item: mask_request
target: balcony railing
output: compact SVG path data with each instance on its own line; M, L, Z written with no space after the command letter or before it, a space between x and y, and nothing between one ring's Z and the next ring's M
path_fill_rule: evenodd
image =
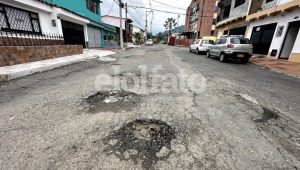
M0 31L0 46L44 46L59 45L63 45L65 44L63 36L58 34L45 33L43 34L36 34L24 33L12 32Z

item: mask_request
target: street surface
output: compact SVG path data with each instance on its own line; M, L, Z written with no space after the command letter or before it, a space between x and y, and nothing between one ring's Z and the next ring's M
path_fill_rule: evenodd
M7 82L0 82L0 169L165 169L300 169L300 79L292 77L250 64L242 64L231 62L221 63L216 59L188 52L188 49L164 45L153 45L134 49L109 56L118 60L113 63L106 63L96 59L63 67L53 70L28 76Z

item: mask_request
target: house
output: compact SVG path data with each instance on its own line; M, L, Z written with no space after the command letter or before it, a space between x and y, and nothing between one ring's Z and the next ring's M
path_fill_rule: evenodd
M130 19L122 18L122 22L123 38L124 42L132 42L132 35L133 27L132 22L134 22ZM116 37L120 37L120 18L118 17L106 15L104 16L102 16L102 22L109 25L116 27Z
M82 53L82 49L85 45L84 32L84 25L85 25L91 22L88 18L67 9L47 3L43 1L33 0L9 0L11 1L4 0L0 0L0 45L1 51L0 62L0 66L5 66L30 62L54 58Z
M103 3L99 0L78 0L70 2L70 0L39 0L58 8L62 8L67 10L73 13L85 18L84 22L77 20L73 18L70 18L63 13L58 10L56 15L60 18L60 22L65 40L66 43L74 43L81 44L85 47L91 48L95 48L104 47L104 31L110 31L102 22L101 18L100 3Z
M251 0L220 0L218 4L219 10L216 27L217 27L218 31L217 37L218 36L219 37L222 35L246 35L246 34L248 23L246 20L246 17L248 14L250 3Z
M185 28L185 33L182 34L185 35L190 39L198 38L202 38L204 36L212 36L216 35L215 27L217 16L217 10L218 12L217 4L218 0L192 0L189 7L188 7L186 11Z
M247 16L246 21L249 21L249 30L247 34L253 44L254 48L254 53L259 54L267 55L268 58L285 59L294 62L300 62L300 0L257 0L252 2L250 9L249 15Z
M145 31L142 29L136 26L133 26L132 35L132 42L135 43L136 43L136 40L135 33L140 33L141 37L139 38L143 39L144 33Z

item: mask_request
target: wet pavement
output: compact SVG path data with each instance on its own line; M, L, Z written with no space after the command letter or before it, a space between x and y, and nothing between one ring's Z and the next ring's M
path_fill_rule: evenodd
M105 63L95 60L88 61L33 75L0 84L0 137L0 169L196 169L300 169L300 132L299 79L267 70L250 64L222 63L215 59L191 53L185 48L162 45L137 48L110 56L118 60L113 63Z

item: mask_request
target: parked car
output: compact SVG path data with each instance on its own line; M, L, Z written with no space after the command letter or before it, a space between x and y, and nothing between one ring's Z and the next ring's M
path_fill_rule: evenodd
M196 52L197 54L204 53L207 51L208 47L209 46L215 42L212 40L207 40L197 39L194 43L190 45L190 52Z
M251 57L253 53L253 47L249 39L242 36L232 35L228 36L221 36L221 38L216 40L214 44L209 46L207 52L207 57L214 56L215 56L219 57L221 62L223 62L227 59L239 60L240 61L244 63L247 63Z
M148 39L146 42L146 45L153 45L153 40L152 39Z
M159 43L163 44L167 44L167 42L166 41L162 41Z

